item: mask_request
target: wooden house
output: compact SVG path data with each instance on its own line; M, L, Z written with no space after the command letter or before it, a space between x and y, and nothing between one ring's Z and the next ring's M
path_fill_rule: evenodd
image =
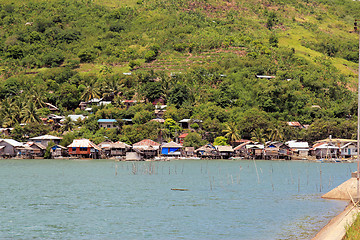
M181 151L182 151L183 146L179 144L172 141L170 142L165 144L161 146L161 154L165 156L173 156L180 157L182 153Z
M15 157L21 155L28 155L29 153L24 148L23 144L15 140L11 139L0 139L0 151L1 157L6 158L11 157Z
M222 159L227 159L233 156L234 154L234 148L233 150L232 146L215 146L216 149L218 153L218 156Z
M28 139L31 141L35 143L38 143L46 147L47 147L50 141L54 142L55 144L59 144L62 139L62 137L58 137L50 135L44 135L36 137L35 137Z
M119 142L111 143L110 146L110 156L114 157L118 157L125 156L127 151L131 149L131 146L123 142L117 141Z
M26 145L30 147L31 149L32 147L32 149L31 153L32 157L43 157L45 153L46 149L46 147L40 143L34 142L27 142Z
M234 148L234 153L236 156L243 157L247 157L248 153L246 146L250 144L253 144L253 142L249 140L245 141L244 141L239 144L239 145Z
M247 158L259 159L263 158L264 145L262 144L252 143L254 144L247 144L246 146Z
M270 143L268 144L267 144L264 150L264 159L278 159L279 157L279 149L275 144L271 143Z
M58 144L54 146L50 149L51 157L54 158L58 158L67 157L68 155L68 149L65 147Z
M194 147L185 147L183 151L183 156L186 157L194 157L194 153L195 151Z
M350 142L340 147L340 156L343 158L351 158L357 156L357 143L351 142Z
M142 154L143 157L147 159L152 158L153 158L159 155L159 149L161 144L158 143L149 139L145 139L141 141L134 144L133 145L133 149L141 154Z
M195 152L198 157L205 158L216 158L218 154L216 148L210 143L209 143L195 150Z
M99 153L101 150L101 148L96 145L89 140L87 139L75 139L71 144L67 146L68 148L69 155L73 157L86 158L97 158L99 157Z
M337 158L340 152L340 148L331 143L322 142L312 145L314 146L310 149L311 155L315 156L316 158L321 159L325 158L326 159Z
M309 149L309 144L306 142L302 142L290 141L286 143L290 148L293 154L295 154L301 157L304 157L309 155L310 147Z

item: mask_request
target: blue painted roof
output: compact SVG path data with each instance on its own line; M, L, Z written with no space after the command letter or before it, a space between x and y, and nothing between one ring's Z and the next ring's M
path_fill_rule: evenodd
M99 118L98 123L106 123L113 122L117 122L116 119L100 119Z

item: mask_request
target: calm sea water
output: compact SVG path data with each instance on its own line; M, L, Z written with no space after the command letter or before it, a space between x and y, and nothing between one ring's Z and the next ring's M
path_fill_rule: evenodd
M348 179L352 170L356 170L356 164L340 164L280 161L222 161L218 160L202 161L189 160L164 162L116 162L108 160L0 160L0 239L7 239L309 239L334 216L344 209L346 202L320 199L321 195ZM171 188L188 189L188 191L175 191Z

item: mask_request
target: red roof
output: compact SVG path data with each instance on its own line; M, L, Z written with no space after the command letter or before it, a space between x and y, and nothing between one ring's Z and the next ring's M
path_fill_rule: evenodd
M137 143L132 144L135 146L158 146L162 145L158 143L149 139L145 139Z
M182 134L177 138L184 138L189 135L188 134L188 133L184 133Z

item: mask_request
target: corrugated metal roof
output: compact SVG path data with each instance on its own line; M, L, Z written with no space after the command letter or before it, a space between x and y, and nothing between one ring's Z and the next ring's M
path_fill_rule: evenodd
M2 141L6 142L11 145L15 147L20 147L24 145L22 143L12 139L0 139L0 141Z
M99 119L98 122L101 123L113 122L117 122L117 120L115 119Z
M133 146L159 146L162 145L152 140L149 139L145 139L141 141L133 144Z
M71 144L67 146L68 148L73 147L77 148L79 147L83 147L94 148L98 150L100 150L102 149L95 144L90 141L91 140L85 139L74 139L72 143L73 144Z
M41 136L30 138L30 140L60 140L63 138L59 137L58 137L50 135L43 135Z
M231 147L233 146L215 146L219 152L232 152L235 150Z
M172 141L170 142L165 144L160 147L164 148L182 148L183 146L179 144Z
M289 142L289 147L292 148L301 148L299 149L309 148L309 146L308 142Z

